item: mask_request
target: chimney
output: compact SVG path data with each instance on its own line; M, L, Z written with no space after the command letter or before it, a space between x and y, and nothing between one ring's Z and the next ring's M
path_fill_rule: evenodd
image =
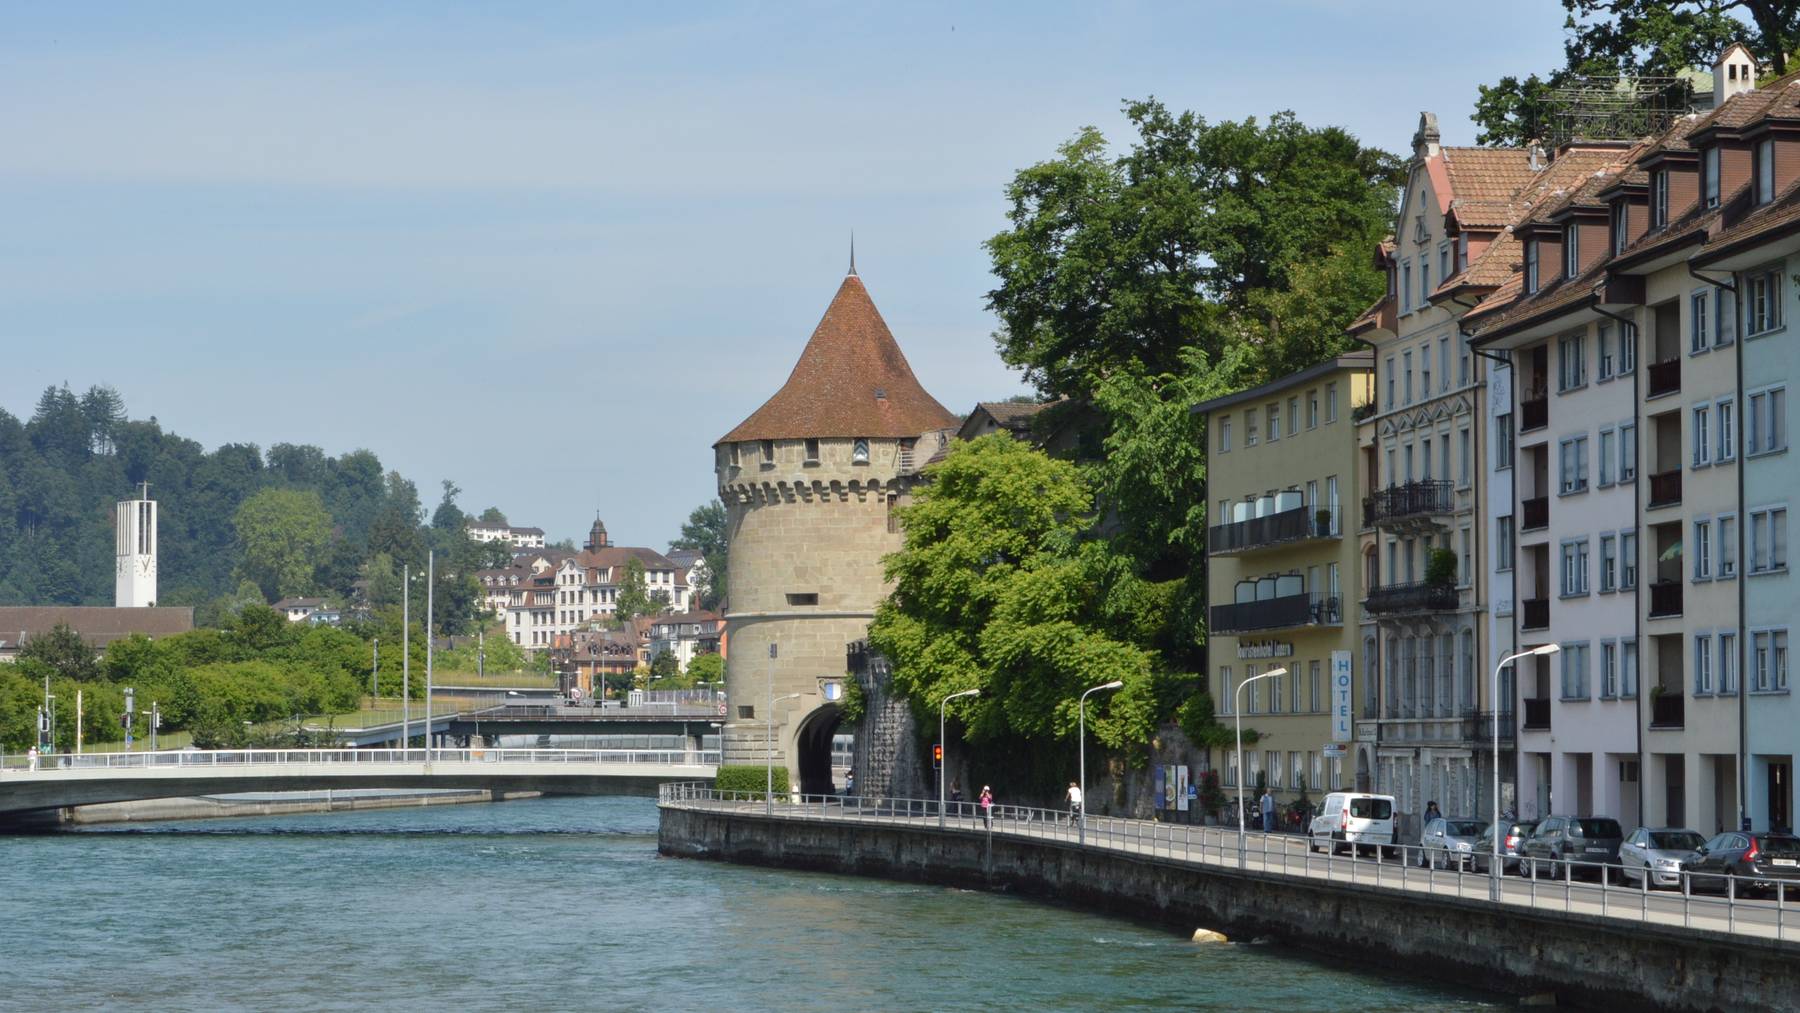
M1419 126L1413 138L1414 157L1421 162L1437 154L1439 150L1441 137L1435 112L1420 112Z
M1713 67L1713 105L1716 109L1735 95L1754 90L1756 77L1756 64L1754 58L1743 44L1735 42L1726 48Z
M1546 153L1545 149L1539 140L1533 139L1528 142L1528 169L1535 173L1544 168L1547 163Z

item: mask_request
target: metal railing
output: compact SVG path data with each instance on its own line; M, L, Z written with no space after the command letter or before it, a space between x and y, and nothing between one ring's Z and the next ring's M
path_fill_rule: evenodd
M1377 615L1385 615L1456 610L1460 604L1458 591L1453 583L1427 582L1372 586L1362 604L1366 612Z
M889 825L918 832L999 835L1056 841L1061 846L1120 853L1194 866L1224 868L1261 876L1352 884L1407 895L1479 901L1658 925L1789 940L1785 908L1800 900L1800 872L1794 880L1726 875L1680 869L1675 891L1663 892L1652 881L1673 878L1664 869L1640 870L1635 884L1615 857L1599 860L1503 855L1499 876L1489 871L1490 853L1254 831L1240 839L1235 827L1201 826L1087 815L1084 829L1068 811L997 804L985 809L969 801L945 804L941 820L937 800L789 793L771 806L760 793L722 793L701 782L673 782L659 787L659 805L672 808L726 812L754 818Z
M1455 499L1452 484L1449 480L1420 480L1390 486L1377 490L1364 498L1363 505L1364 516L1379 525L1402 519L1448 514L1454 512Z
M1267 515L1218 525L1208 529L1208 551L1213 554L1234 553L1306 540L1334 537L1335 515L1327 508L1303 505Z
M1209 628L1216 633L1226 633L1287 628L1315 625L1336 625L1342 622L1340 598L1334 596L1311 593L1301 593L1253 601L1216 605L1209 609Z
M45 754L34 758L23 754L0 755L0 773L9 778L19 774L52 775L64 772L103 769L122 771L179 768L205 769L259 767L359 767L387 763L454 764L458 763L625 764L680 766L715 766L720 758L716 750L424 748L401 749L283 749L183 750L119 753Z

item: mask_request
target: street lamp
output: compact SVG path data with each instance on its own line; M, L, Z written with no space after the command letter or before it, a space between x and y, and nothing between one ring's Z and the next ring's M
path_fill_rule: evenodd
M1078 721L1079 789L1081 796L1081 809L1078 819L1078 843L1085 844L1086 789L1085 784L1085 701L1091 693L1120 689L1124 684L1119 679L1090 688L1082 693L1078 701Z
M1237 764L1239 832L1238 837L1238 863L1240 868L1245 868L1247 864L1245 819L1244 810L1244 787L1247 771L1243 758L1242 741L1242 690L1256 681L1284 676L1288 671L1284 666L1246 679L1238 685L1234 691L1233 709L1236 720L1236 748Z
M778 702L803 697L803 693L792 693L777 697L771 696L769 715L766 724L767 769L766 802L766 814L772 816L773 804L773 780L772 776L774 752L774 743L776 735L775 706Z
M949 694L940 701L940 733L937 745L941 751L944 747L946 736L946 720L945 715L947 704L952 699L979 696L982 690L977 688ZM940 755L938 766L939 796L939 829L945 829L945 767L947 763L947 754Z
M1500 876L1503 869L1501 855L1500 798L1500 774L1499 765L1500 749L1498 684L1501 670L1521 658L1553 655L1561 649L1558 643L1549 643L1535 648L1508 656L1501 660L1493 671L1490 688L1490 698L1493 708L1493 771L1492 828L1493 836L1490 866L1490 899L1497 902L1501 899L1501 885Z

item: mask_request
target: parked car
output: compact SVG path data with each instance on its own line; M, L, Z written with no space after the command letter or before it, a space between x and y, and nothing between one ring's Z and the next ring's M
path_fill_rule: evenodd
M1788 896L1800 896L1800 837L1767 832L1726 832L1716 836L1697 849L1697 859L1683 865L1683 871L1689 874L1689 890L1726 892L1729 888L1726 877L1736 877L1735 888L1739 893L1754 890L1774 893L1779 883L1786 882Z
M1524 842L1536 829L1538 821L1533 820L1501 822L1506 834L1501 843L1501 870L1503 874L1521 870L1520 859L1520 850ZM1487 873L1492 863L1493 847L1493 828L1490 826L1482 832L1474 847L1473 855L1476 872Z
M1486 822L1474 819L1438 817L1427 822L1422 832L1418 860L1420 865L1440 868L1453 866L1460 871L1473 866L1472 857L1475 844L1487 828Z
M1310 822L1308 850L1329 849L1333 854L1345 849L1355 853L1367 848L1379 848L1390 853L1394 851L1394 812L1395 800L1393 796L1346 792L1334 792L1326 795L1319 814Z
M1611 867L1617 866L1624 833L1618 821L1605 817L1553 816L1541 821L1533 834L1525 842L1521 850L1526 874L1535 877L1562 878L1566 866L1571 876L1609 876Z
M1698 850L1707 842L1698 832L1682 828L1653 828L1638 827L1624 841L1619 850L1621 878L1629 883L1643 883L1648 876L1648 886L1680 886L1682 866L1699 859Z

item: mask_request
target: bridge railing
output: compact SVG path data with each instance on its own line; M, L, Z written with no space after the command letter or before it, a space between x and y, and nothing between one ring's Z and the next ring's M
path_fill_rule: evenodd
M0 758L0 774L35 773L40 775L79 770L137 770L178 768L363 766L399 763L445 764L520 763L564 765L573 764L623 764L706 767L718 764L718 750L429 748L391 749L335 749L288 749L182 750L118 753L45 754L34 758L16 753Z
M659 786L659 804L679 808L725 811L780 819L888 823L926 831L970 832L1050 839L1072 846L1119 851L1170 861L1227 868L1303 880L1350 884L1448 900L1483 901L1674 927L1720 931L1785 941L1800 940L1800 929L1789 928L1787 910L1800 902L1800 873L1762 876L1725 875L1684 868L1642 869L1635 881L1614 861L1503 856L1501 874L1489 872L1490 855L1405 844L1353 844L1323 836L1238 831L1236 827L1200 826L1101 816L1073 817L1069 811L997 804L985 811L973 801L947 802L941 809L936 799L786 794L769 803L759 793L721 793L703 782L674 782Z
M464 711L452 716L468 721L514 720L564 720L568 721L691 718L697 720L722 717L724 713L722 706L692 706L668 704L648 704L629 708L613 706L602 707L507 704L479 710Z

